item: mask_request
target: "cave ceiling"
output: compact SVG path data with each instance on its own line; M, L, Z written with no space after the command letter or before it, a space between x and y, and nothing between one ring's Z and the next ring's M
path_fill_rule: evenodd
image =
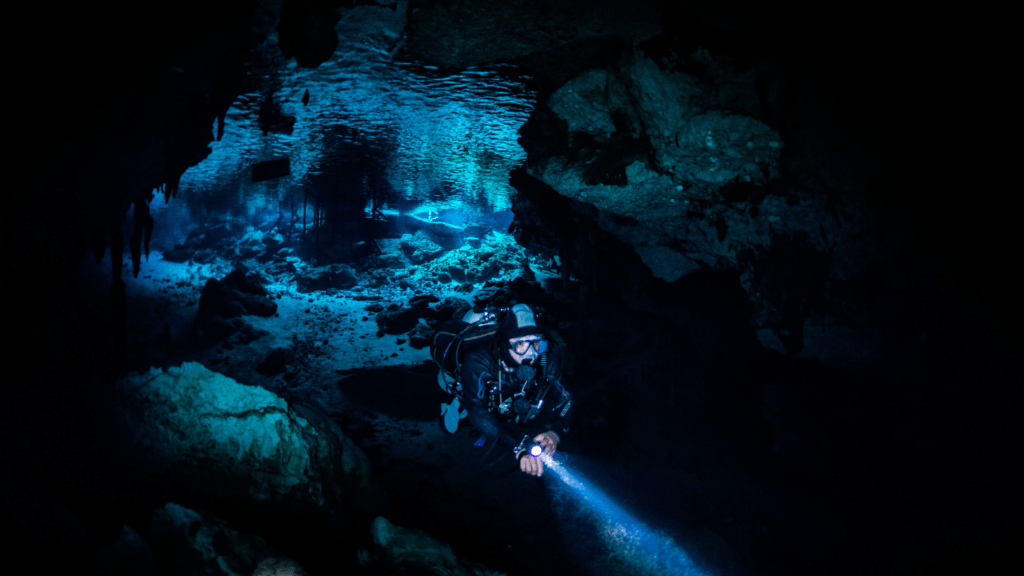
M115 26L113 9L71 11L51 27L50 43L69 54L65 76L40 71L32 58L15 68L34 87L39 116L26 124L25 170L56 232L43 238L41 249L62 263L76 262L87 246L110 245L130 206L159 195L242 186L254 162L289 157L295 191L358 164L370 165L381 183L411 203L463 195L493 211L509 207L513 194L507 174L519 165L548 191L570 200L572 218L591 223L630 247L654 278L673 283L701 269L735 272L756 309L754 323L763 344L782 352L824 354L801 336L838 325L863 325L889 313L885 302L850 302L859 278L880 269L899 236L885 231L877 219L901 184L891 171L892 130L884 107L901 102L890 70L870 63L891 47L885 24L864 28L875 36L842 32L832 11L797 12L733 2L538 2L242 0L215 4L177 2L156 19L137 15L138 26ZM546 227L548 240L586 250L571 227L520 212L519 218ZM843 23L866 24L870 14L844 15ZM30 153L43 147L53 152L43 159Z

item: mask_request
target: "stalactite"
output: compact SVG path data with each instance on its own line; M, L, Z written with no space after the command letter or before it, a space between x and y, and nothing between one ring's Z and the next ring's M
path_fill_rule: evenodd
M216 140L220 141L224 135L225 129L226 111L225 109L217 118L218 122L217 127L217 133Z
M155 220L150 213L148 201L144 204L145 208L146 217L143 223L144 229L144 252L147 262L150 250L150 241L155 224Z
M130 247L133 269L133 277L137 278L141 267L141 259L142 245L144 242L146 258L148 262L149 248L149 244L155 221L151 215L148 203L149 200L145 198L137 198L134 202L134 208L133 231L130 240Z
M175 197L180 181L181 173L175 173L168 175L164 188L164 194L165 202L169 202L171 198Z
M115 338L115 345L118 350L123 350L126 337L126 287L122 278L123 258L123 236L119 226L110 226L110 245L112 276L111 293L111 312L113 333Z

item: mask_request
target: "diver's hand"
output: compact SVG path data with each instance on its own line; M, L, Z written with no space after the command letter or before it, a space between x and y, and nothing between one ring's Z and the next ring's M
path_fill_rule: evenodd
M533 441L540 444L546 454L553 456L557 449L557 446L560 440L558 436L555 432L549 431L540 434L535 437Z
M531 475L539 477L543 474L544 466L540 458L532 456L528 452L524 451L520 453L519 460L520 470Z
M544 466L541 458L532 456L527 451L523 451L517 454L521 471L538 477L543 474ZM544 454L553 455L557 448L559 441L557 434L549 431L536 436L533 441L538 444L544 449Z

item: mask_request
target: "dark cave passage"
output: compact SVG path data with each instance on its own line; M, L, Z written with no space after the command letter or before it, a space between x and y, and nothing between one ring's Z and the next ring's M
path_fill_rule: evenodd
M957 182L930 147L946 140L931 108L935 55L948 52L917 19L862 7L797 10L740 2L667 1L258 0L161 4L158 17L100 6L34 14L24 25L63 59L31 53L16 62L14 76L33 92L26 112L9 118L19 147L7 262L10 353L2 409L4 511L18 535L4 542L30 556L38 572L134 575L732 575L985 573L1007 564L1021 538L1022 458L1016 296L1010 292L1016 227L995 188ZM570 396L573 421L540 479L521 472L512 452L458 417L432 354L436 334L516 303L531 305ZM527 441L544 427L525 428L497 401L490 414Z

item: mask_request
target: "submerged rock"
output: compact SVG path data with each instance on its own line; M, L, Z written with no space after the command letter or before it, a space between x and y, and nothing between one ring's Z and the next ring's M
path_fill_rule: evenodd
M467 246L449 252L423 266L428 277L444 278L462 283L484 282L497 276L503 272L518 269L525 254L523 248L517 245L511 236L500 234L488 234L482 240L478 249Z
M375 555L372 561L376 563L379 569L388 573L417 573L453 576L503 576L503 574L477 563L456 557L449 544L431 536L423 531L401 527L393 524L384 517L376 517L371 526L371 532L375 546Z
M420 321L409 333L409 344L412 348L419 349L425 348L431 344L434 336L435 330L428 325Z
M222 279L225 286L243 293L261 296L268 296L266 289L262 286L268 282L259 275L255 273L247 273L247 270L243 268L237 268Z
M276 557L261 537L237 531L225 522L208 512L186 508L174 503L168 503L155 512L150 528L150 540L163 573L187 576L198 574L234 576L251 574L263 567L263 574L291 574L298 576L306 574L295 561ZM269 565L287 565L292 572L270 572L266 570Z
M203 249L195 252L191 259L193 262L201 264L208 264L212 262L216 259L217 255L216 251L212 249Z
M260 286L249 283L244 277L233 277L234 272L221 281L212 278L207 281L201 294L199 304L199 318L206 319L218 316L225 318L233 318L247 314L265 317L272 316L277 310L277 304L267 297L264 289ZM243 292L230 286L238 286L252 292Z
M118 540L113 545L99 549L94 555L91 573L95 576L156 576L160 573L147 541L139 534L128 526L124 526Z
M304 576L307 574L296 561L285 558L270 557L262 560L257 566L252 575L253 576Z
M440 245L433 241L425 231L421 230L414 235L410 234L403 235L400 242L402 249L413 264L419 264L432 259L443 253L444 249Z
M436 320L443 321L454 319L460 319L472 308L471 304L462 298L454 297L447 297L434 308Z
M171 262L182 263L191 260L196 251L195 249L190 247L185 244L176 244L172 249L164 251L162 254L163 259Z
M306 268L295 278L297 289L300 293L307 293L327 290L332 288L342 290L351 288L357 285L358 281L352 269L345 265L339 264L334 264L329 266Z
M380 313L376 316L376 320L378 327L383 333L395 335L406 333L413 329L424 312L423 310L415 306L411 306L407 308L401 308L394 310L386 310Z
M268 376L273 376L285 372L293 354L290 350L282 348L273 348L263 361L256 366L256 371L261 374Z
M130 376L117 382L113 403L128 443L124 451L146 472L164 478L172 488L170 498L191 501L212 510L243 509L266 517L311 524L329 532L337 530L345 515L344 501L372 510L383 505L383 497L370 481L368 461L362 451L348 440L336 424L313 408L288 404L285 400L260 387L244 385L195 363L186 363L181 366Z

